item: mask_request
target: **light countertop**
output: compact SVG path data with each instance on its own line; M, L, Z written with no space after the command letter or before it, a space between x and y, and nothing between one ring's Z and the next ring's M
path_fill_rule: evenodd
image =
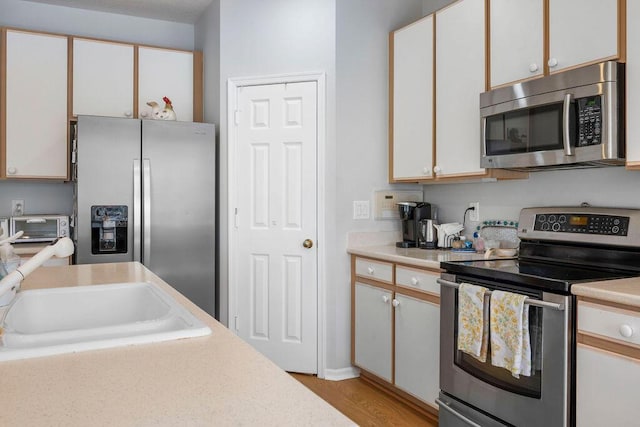
M571 289L573 294L609 302L623 304L636 307L640 310L640 277L635 278L630 278L613 280L580 284L574 284Z
M480 260L484 259L484 253L466 252L455 252L449 249L398 248L393 244L385 245L349 247L346 252L355 255L369 257L425 268L436 269L440 269L440 262L447 261L459 261Z
M0 413L0 425L130 426L291 425L355 425L351 421L275 365L218 322L188 300L139 263L119 263L39 268L24 280L22 290L27 289L126 282L149 281L158 284L213 330L210 336L151 344L108 349L22 360L0 362L0 382L2 386L2 403Z

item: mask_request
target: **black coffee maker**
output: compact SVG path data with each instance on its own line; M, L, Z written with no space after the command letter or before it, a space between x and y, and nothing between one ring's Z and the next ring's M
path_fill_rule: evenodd
M432 218L432 213L431 204L423 202L414 202L409 201L397 203L400 214L400 218L402 222L402 233L403 241L395 243L397 247L407 248L414 247L419 247L420 235L420 230L421 220Z

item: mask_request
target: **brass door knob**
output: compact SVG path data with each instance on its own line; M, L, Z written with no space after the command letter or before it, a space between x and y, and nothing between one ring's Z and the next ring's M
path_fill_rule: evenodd
M310 239L305 239L303 243L303 247L307 248L308 249L313 247L313 241Z

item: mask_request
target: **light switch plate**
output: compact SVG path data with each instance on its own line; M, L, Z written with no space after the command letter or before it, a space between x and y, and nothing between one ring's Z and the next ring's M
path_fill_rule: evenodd
M370 219L370 203L367 199L367 201L353 201L353 220L366 219Z

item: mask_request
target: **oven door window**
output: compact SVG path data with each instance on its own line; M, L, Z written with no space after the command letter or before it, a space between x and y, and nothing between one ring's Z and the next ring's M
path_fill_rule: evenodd
M493 115L486 118L485 139L486 154L490 156L495 155L526 153L551 150L563 150L563 102L550 104ZM570 108L570 144L575 147L575 110Z
M468 354L461 351L455 350L454 363L468 373L483 381L501 389L529 397L541 398L542 358L542 324L543 308L527 305L529 312L529 328L531 344L532 374L529 378L520 374L520 378L514 378L508 370L491 365L490 347L487 356L487 361L483 363ZM457 309L457 293L456 296L456 307L455 342L457 342L458 329L457 320L458 316Z

